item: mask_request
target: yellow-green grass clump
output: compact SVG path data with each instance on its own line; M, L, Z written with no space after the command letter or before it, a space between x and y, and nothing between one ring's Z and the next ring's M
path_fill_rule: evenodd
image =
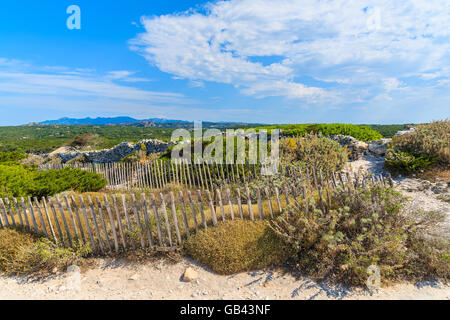
M186 253L198 262L204 264L215 272L227 275L242 272L260 269L271 266L280 265L284 263L289 255L287 248L271 229L267 221L250 221L236 220L225 223L222 223L216 227L201 231L187 240L184 246Z
M22 274L43 273L53 271L55 268L59 270L65 268L74 263L80 263L90 250L87 246L80 246L74 249L70 248L63 248L45 238L41 238L22 229L13 229L5 228L0 230L0 273L11 274Z

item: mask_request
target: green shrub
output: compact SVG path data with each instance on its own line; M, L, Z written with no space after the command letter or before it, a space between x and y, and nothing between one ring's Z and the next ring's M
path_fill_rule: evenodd
M326 138L319 137L315 135L308 135L303 137L281 139L280 144L280 149L281 161L289 165L298 165L303 169L309 169L314 168L317 170L321 169L325 172L338 171L342 169L348 160L348 154L346 148L341 146L336 142Z
M391 172L396 173L410 173L422 170L426 170L434 164L438 162L437 158L429 155L414 156L412 153L404 151L396 151L393 149L389 149L386 153L385 159L386 159L385 165Z
M217 227L201 231L187 240L184 245L186 253L198 262L204 264L214 271L220 274L231 274L259 269L283 263L288 255L288 251L270 228L267 222L263 221L252 222L248 221L236 220L221 224Z
M82 261L83 257L90 253L89 247L83 245L76 248L63 248L53 243L45 238L40 238L25 231L5 228L0 230L0 271L9 274L29 274L39 272L51 271L53 268L62 269Z
M51 196L66 190L72 190L81 192L94 191L98 191L106 186L106 181L101 175L78 169L66 168L60 170L38 171L37 169L25 167L18 164L8 165L0 165L0 197L23 197L21 196L42 197Z
M416 132L393 138L392 147L386 152L386 166L392 173L410 173L431 168L437 164L448 168L450 164L450 120L436 121L428 124L418 125L416 128Z
M270 130L271 129L279 129L283 130L283 135L290 137L304 136L311 133L316 134L320 133L324 136L339 135L348 135L353 137L361 141L369 141L380 140L383 136L378 132L374 130L369 126L365 126L349 124L293 124L291 125L281 125L260 127L256 128L257 130L264 129Z
M323 209L318 200L316 194L310 195L310 203L300 202L287 208L280 217L274 221L272 227L275 231L294 252L292 259L294 266L306 275L316 278L330 278L346 284L355 285L364 285L368 277L367 268L372 265L377 265L380 269L383 282L405 279L417 280L432 277L448 280L450 276L450 266L448 262L449 246L448 238L441 241L426 236L435 231L445 217L441 214L426 212L413 212L404 210L405 198L392 189L379 187L354 191L350 193L339 188L334 192L330 192L330 203Z
M19 152L16 151L12 152L0 152L0 163L4 163L17 162L21 160L26 158L27 156L26 154Z

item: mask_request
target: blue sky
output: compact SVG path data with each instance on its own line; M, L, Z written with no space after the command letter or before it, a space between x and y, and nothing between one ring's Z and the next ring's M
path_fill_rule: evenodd
M448 118L450 114L450 2L441 0L357 1L283 0L177 1L173 0L157 1L49 0L31 1L18 0L3 3L0 12L0 125L14 125L63 117L108 116L126 115L141 118L159 117L187 120L235 121L270 123L343 122L352 123L409 123ZM68 30L66 8L77 4L81 10L81 30Z

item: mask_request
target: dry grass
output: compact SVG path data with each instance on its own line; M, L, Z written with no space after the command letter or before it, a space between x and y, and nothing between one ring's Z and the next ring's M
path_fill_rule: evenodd
M170 194L164 192L164 199L169 227L168 230L160 195L156 192L148 192L144 194L147 201L147 212L148 222L151 232L148 231L142 203L142 193L134 193L138 214L139 222L136 218L131 194L125 194L126 213L123 206L122 194L91 192L82 194L86 211L86 216L81 208L80 193L68 192L59 196L61 208L57 204L54 197L52 198L53 208L50 202L39 201L39 210L33 201L34 220L41 236L46 231L50 239L67 247L79 245L88 245L95 253L115 254L114 230L116 234L120 251L126 248L149 248L151 239L157 250L164 250L172 243L173 247L179 245L174 219ZM184 239L204 228L205 222L208 228L213 227L213 218L209 201L203 191L200 204L197 192L192 192L193 209L185 191L183 195L187 222L187 229L180 199L180 194L175 192L175 210L180 237ZM237 198L232 195L232 203L231 208L227 196L222 199L225 220L232 220L232 211L235 219L241 219ZM32 213L29 209L27 200L25 200L26 214L26 220L19 200L20 213L24 223L31 232L35 230ZM245 220L251 220L248 204L242 199L242 215ZM263 218L268 218L270 214L269 200L262 200ZM215 201L216 220L219 222L224 220L221 206ZM252 203L253 220L260 220L259 207L257 203ZM276 198L271 198L274 217L280 214ZM113 220L112 223L106 209L104 197L107 197L110 207ZM159 232L152 199L154 195L159 221ZM19 217L13 204L12 209L15 222L19 224ZM88 198L92 199L95 213L93 216L89 205ZM120 227L118 222L113 197L115 198L120 219ZM286 198L282 195L280 200L282 208L286 206ZM98 233L94 222L94 215L98 224ZM88 225L93 237L93 243L90 237ZM67 205L66 196L70 205L70 211ZM8 221L12 225L11 215Z

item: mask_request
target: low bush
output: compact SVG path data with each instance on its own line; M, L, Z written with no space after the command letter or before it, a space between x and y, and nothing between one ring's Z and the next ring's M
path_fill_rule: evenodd
M411 212L404 209L406 201L401 194L391 189L377 186L369 189L362 189L351 192L339 188L334 192L330 192L330 201L324 208L320 205L316 194L310 195L310 201L297 203L288 207L271 225L274 230L293 251L292 262L297 269L310 277L322 279L327 278L351 285L364 286L368 277L367 270L370 265L378 265L384 283L401 279L416 280L434 277L448 281L450 274L449 253L450 247L448 239L432 236L445 217L440 214L429 212Z
M198 262L204 264L217 273L227 275L241 272L254 270L284 263L289 254L287 249L276 235L270 228L268 222L264 221L253 222L249 221L236 220L221 224L217 227L201 231L187 240L184 245L186 253Z
M70 265L80 263L83 259L90 251L88 247L84 246L80 246L74 249L70 248L63 248L53 243L45 238L40 238L22 229L9 229L5 228L0 230L0 272L8 274L29 274L39 272L51 271L55 268L60 270L66 268Z
M412 173L418 171L427 169L438 162L438 158L428 155L424 154L419 156L416 156L410 152L402 151L396 151L393 149L389 149L386 153L385 158L386 162L385 163L386 168L393 173Z
M26 154L19 152L15 151L13 152L0 152L0 163L5 163L16 162L26 158L27 156Z
M393 138L392 148L387 151L386 158L386 166L392 173L409 173L431 169L436 164L449 170L450 162L450 120L444 120L416 126L416 132Z
M321 169L325 172L333 172L341 170L348 161L348 153L345 147L340 146L338 143L327 138L323 138L315 135L309 135L302 137L281 139L280 144L280 149L281 161L288 165L298 165L303 169L310 169L314 168L317 170Z
M380 140L383 136L369 126L356 125L350 124L341 124L302 124L282 125L259 127L255 128L258 130L263 129L271 130L272 129L281 129L284 136L293 137L304 136L312 133L315 134L322 134L323 136L340 135L346 135L351 136L361 141L369 141Z
M106 181L101 175L77 169L67 168L59 170L39 171L34 168L25 167L21 165L17 164L4 165L0 164L0 197L20 197L24 196L39 197L51 196L63 191L72 190L81 192L92 191L98 191L106 186Z

